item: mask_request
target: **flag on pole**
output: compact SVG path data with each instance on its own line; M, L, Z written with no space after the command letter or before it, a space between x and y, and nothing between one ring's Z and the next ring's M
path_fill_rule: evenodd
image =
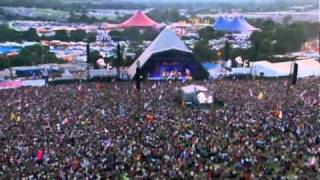
M146 119L149 124L153 122L155 119L155 117L153 115L149 114L147 114L146 117Z
M99 90L103 88L103 84L101 83L96 83L95 85L97 90L98 89Z
M282 111L272 111L273 118L274 117L278 119L282 119Z
M309 158L308 162L308 166L311 167L315 166L316 164L316 159L313 155L313 157Z
M260 91L257 97L260 101L261 100L264 98L264 93Z
M152 89L156 89L156 85L155 83L152 87Z
M249 90L249 94L252 98L253 94L253 92L250 88Z
M42 150L38 150L37 153L37 160L40 161L42 160L44 153Z
M305 90L300 94L299 98L303 99L305 94L307 93L307 90Z
M186 104L185 101L182 101L181 104L181 108L184 108Z
M80 84L77 89L79 91L81 91L82 88Z
M68 118L65 118L62 123L64 125L68 124L69 121Z

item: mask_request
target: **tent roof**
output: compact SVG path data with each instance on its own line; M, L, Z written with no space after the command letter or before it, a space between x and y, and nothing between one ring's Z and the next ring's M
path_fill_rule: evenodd
M218 17L216 21L213 26L216 30L228 32L247 32L258 31L259 29L251 25L247 22L243 16L239 16L241 17L236 17L232 19L231 19L227 17Z
M161 26L156 22L154 21L146 15L141 11L138 11L138 12L132 15L129 19L118 25L118 27L122 28L135 27L156 27Z
M262 71L266 77L271 77L288 76L290 73L292 69L292 62L287 62L271 63L267 61L262 61L258 62L253 62L254 73L258 75ZM298 64L298 77L316 76L320 76L320 63L317 61L313 59L307 59L303 60L299 60L294 62Z
M217 18L216 21L213 26L216 30L219 30L223 31L229 26L230 26L231 21L230 19L226 17L221 17L221 16Z
M185 52L192 53L184 43L171 29L167 27L160 33L157 37L148 47L139 57L128 69L128 73L131 78L133 78L136 72L137 65L138 61L140 63L140 67L142 67L153 54L165 51L172 50L177 50Z
M198 85L192 84L193 85L184 86L180 88L185 94L195 93L198 92L207 92L208 90L206 87Z
M241 17L238 17L238 20L246 30L251 31L262 31L260 29L255 27L248 23L244 17L243 16L239 16Z

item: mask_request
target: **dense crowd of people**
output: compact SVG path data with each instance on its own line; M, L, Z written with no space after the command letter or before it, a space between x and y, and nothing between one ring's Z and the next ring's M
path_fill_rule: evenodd
M210 82L193 82L207 87L215 98L224 102L224 107L206 106L182 106L175 101L176 89L190 82L171 81L167 82L143 82L140 94L132 82L90 83L60 85L41 87L29 87L0 91L0 178L49 179L95 179L108 178L112 179L145 178L213 179L222 178L264 179L268 178L281 179L320 179L320 151L319 78L299 79L297 86L288 89L286 80L222 80Z

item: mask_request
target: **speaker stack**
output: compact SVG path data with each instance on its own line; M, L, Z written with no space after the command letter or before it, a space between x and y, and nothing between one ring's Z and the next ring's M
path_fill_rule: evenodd
M298 64L296 63L294 63L293 71L292 80L291 84L294 85L296 85L298 72Z
M140 83L141 85L141 78L140 80L141 72L141 68L138 66L136 69L136 74L135 78L136 82L136 87L139 91L141 87Z

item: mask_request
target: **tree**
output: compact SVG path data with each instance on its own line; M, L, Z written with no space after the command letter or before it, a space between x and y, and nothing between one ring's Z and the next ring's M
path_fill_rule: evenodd
M85 41L87 37L87 35L86 31L82 30L74 30L76 31L71 31L70 34L70 40L73 41L77 42L81 41Z
M20 35L21 34L17 31L13 29L11 29L6 25L0 25L0 41L19 41L21 40Z
M122 31L113 30L109 33L113 40L119 41L122 40L137 41L141 41L146 40L151 41L155 39L159 33L156 30L149 28L142 30L141 30L137 28L129 28Z
M69 41L70 40L69 35L67 32L68 31L62 30L58 30L60 31L56 31L56 33L54 37L55 40L65 41Z
M214 30L212 27L205 27L198 31L198 32L200 39L200 40L204 41L208 41L214 39L218 39L224 37L224 33L223 32Z
M34 45L32 46L28 46L22 49L18 55L13 58L11 62L12 66L28 66L40 64L49 63L58 63L62 62L55 56L55 54L50 52L48 47L39 45Z
M88 33L84 30L79 29L79 30L70 31L70 35L68 35L68 40L77 42L82 41L91 42L95 42L96 40L96 35L98 34L91 32L92 33ZM66 36L65 34L63 35L60 34L61 37L57 37L60 38L59 41L61 38L65 39L67 38L62 36Z
M11 67L10 66L10 60L6 57L0 57L0 70L7 68Z
M96 40L96 38L97 34L95 33L90 32L92 33L88 33L86 36L87 41L90 42L95 42Z
M122 32L121 32L117 30L111 30L109 33L109 34L113 40L118 41L123 40L124 39L122 35Z
M74 11L69 12L70 15L68 19L68 22L79 23L87 23L91 24L92 23L98 22L101 20L94 18L96 17L91 17L87 15L87 11L86 9L82 9L79 11L83 11L79 15L73 12Z
M257 61L259 57L259 52L260 48L259 50L260 46L260 42L256 42L254 45L254 47L250 49L253 49L253 54L250 58L249 56L249 60L253 61Z
M152 41L158 36L159 32L153 29L149 28L148 28L144 30L141 35L143 40Z
M288 52L292 52L300 50L302 44L306 41L305 37L303 37L303 30L299 28L279 28L275 33L275 37L274 37L276 41L275 46L275 50L274 48L275 53L279 54L283 54Z
M292 15L288 15L284 17L283 20L283 24L287 26L290 24L293 18Z
M123 58L122 54L123 56L122 48L119 42L117 45L117 58L115 62L115 66L117 69L117 73L119 77L120 74L120 68L123 64Z
M122 33L122 36L126 39L124 40L134 41L138 41L142 40L141 34L139 29L137 28L127 28L129 29L125 29Z
M96 67L97 66L96 61L100 58L101 58L99 51L92 51L94 52L90 52L90 54L89 63L94 65Z
M22 36L22 40L31 41L39 41L40 38L39 37L36 30L37 29L31 28L29 30L22 32L21 38Z
M21 7L19 6L27 7L31 7L48 8L53 8L62 7L63 5L61 1L59 0L47 0L45 1L41 0L37 0L27 1L27 4L26 1L16 0L1 0L0 2L2 6L8 6Z
M224 51L223 54L224 52L224 57L225 61L228 61L230 57L230 44L227 40L225 43Z
M260 32L256 32L252 34L250 39L253 44L260 43L259 50L259 55L258 59L264 59L269 57L275 54L283 54L291 52L300 51L302 44L308 40L311 40L317 38L319 25L318 23L299 22L295 22L289 25L285 25L277 24L271 21L267 20L267 21L258 20L252 22L255 26L259 27L264 31Z
M170 9L166 8L168 9L164 9L158 10L160 9L155 9L148 13L147 15L156 21L161 22L166 22L168 23L172 22L176 22L180 20L184 20L185 18L181 16L177 9Z
M194 47L193 51L197 57L198 57L200 61L204 62L216 59L216 53L213 49L212 51L209 46L207 41L200 41L196 43Z

